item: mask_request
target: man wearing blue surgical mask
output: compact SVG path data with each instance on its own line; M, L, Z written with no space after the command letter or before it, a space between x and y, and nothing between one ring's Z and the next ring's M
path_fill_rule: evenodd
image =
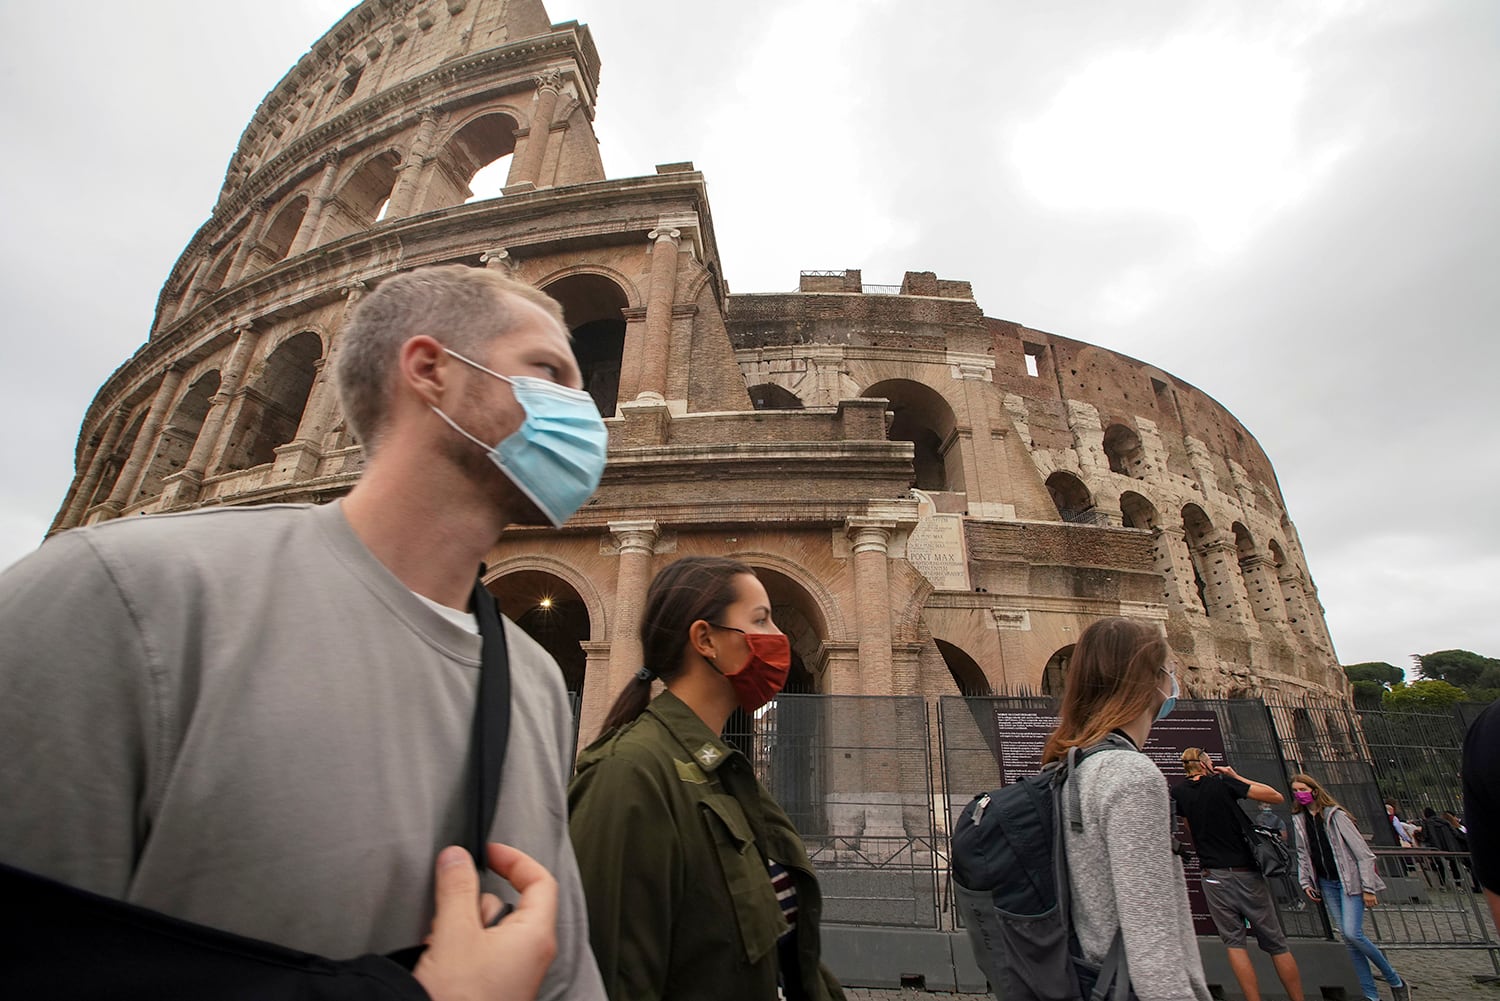
M431 997L603 998L566 822L565 784L573 757L571 717L557 664L520 629L491 615L475 572L509 523L563 523L596 489L604 467L608 433L586 394L558 305L538 290L482 269L450 265L391 276L365 297L337 342L333 364L346 419L367 453L363 477L342 501L320 506L237 507L110 522L59 534L0 578L0 864L205 927L336 959L429 944L412 975L372 960L383 976L413 977ZM492 825L467 831L480 665L489 679L491 642L481 643L481 618L508 653L510 733ZM489 851L487 862L515 886L476 869L459 844L484 840L515 847ZM514 914L492 925L501 903L482 888L519 904Z

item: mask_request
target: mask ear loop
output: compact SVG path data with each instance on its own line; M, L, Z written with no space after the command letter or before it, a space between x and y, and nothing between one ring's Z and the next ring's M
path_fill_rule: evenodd
M434 405L429 404L430 409L454 430L485 451L490 451L491 446L476 437L461 427L441 410Z

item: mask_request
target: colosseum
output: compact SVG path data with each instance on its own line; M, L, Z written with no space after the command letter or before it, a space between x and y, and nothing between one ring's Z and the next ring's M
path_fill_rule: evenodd
M910 270L898 286L865 285L859 270L803 271L795 293L729 294L703 177L689 162L661 164L650 177L606 178L593 129L601 61L586 25L551 22L540 0L363 0L322 37L263 100L234 152L215 208L165 280L148 340L102 386L81 424L74 480L51 529L206 505L332 501L361 474L362 450L345 428L329 377L343 319L364 291L392 272L440 262L506 270L563 303L586 382L610 429L609 467L597 496L560 531L513 529L490 555L490 584L506 611L553 652L581 706L583 739L591 737L611 697L639 666L638 607L653 570L681 554L732 554L758 567L796 652L791 690L839 695L1055 693L1076 634L1098 615L1125 614L1161 621L1180 662L1186 691L1199 696L1346 693L1303 553L1270 462L1249 431L1204 392L1141 360L985 315L966 281ZM473 198L470 184L481 169L508 171L499 197Z

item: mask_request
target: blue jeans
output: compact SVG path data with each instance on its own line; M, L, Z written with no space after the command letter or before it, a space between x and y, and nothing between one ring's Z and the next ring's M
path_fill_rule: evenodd
M1372 1001L1378 1001L1378 994L1370 965L1372 961L1390 986L1400 986L1403 982L1378 947L1367 938L1363 929L1364 903L1361 895L1347 896L1340 881L1319 880L1319 888L1331 923L1339 929L1350 955L1364 995Z

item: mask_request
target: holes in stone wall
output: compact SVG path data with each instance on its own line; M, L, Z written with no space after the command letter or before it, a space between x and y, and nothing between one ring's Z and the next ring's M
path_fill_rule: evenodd
M1144 480L1148 468L1143 447L1139 437L1131 428L1122 424L1112 424L1106 429L1103 439L1103 445L1111 471Z

